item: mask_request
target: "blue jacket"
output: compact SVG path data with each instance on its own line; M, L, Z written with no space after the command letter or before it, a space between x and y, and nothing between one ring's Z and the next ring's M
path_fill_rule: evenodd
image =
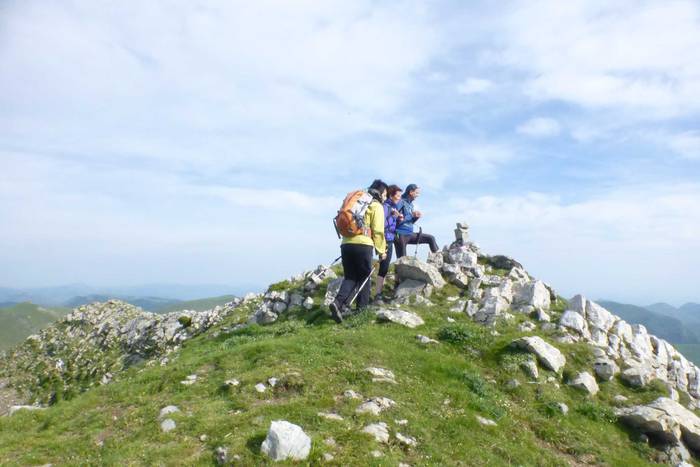
M400 202L397 205L397 209L404 217L403 221L399 224L396 229L396 233L400 235L409 235L414 232L414 228L413 224L419 220L413 216L414 207L412 202L407 198L402 198Z
M393 242L395 238L395 234L397 227L397 217L391 215L392 209L398 209L398 205L394 204L391 200L387 199L383 204L385 217L385 237L388 242Z

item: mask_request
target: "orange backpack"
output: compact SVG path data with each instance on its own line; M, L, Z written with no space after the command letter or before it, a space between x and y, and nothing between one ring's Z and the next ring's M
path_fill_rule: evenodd
M361 234L370 236L371 232L369 226L364 226L364 217L367 210L373 199L369 193L361 190L357 190L349 193L345 198L339 211L333 222L337 233L338 237L349 237Z

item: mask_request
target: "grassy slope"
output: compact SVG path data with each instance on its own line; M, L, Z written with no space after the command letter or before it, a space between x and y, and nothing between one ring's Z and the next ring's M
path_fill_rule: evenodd
M0 420L0 465L54 464L145 465L212 465L214 448L224 446L241 457L241 465L267 465L267 461L258 451L271 420L282 419L301 425L314 441L308 465L321 464L323 452L332 452L338 465L396 465L401 461L414 465L569 465L577 462L616 465L651 465L648 446L631 441L631 436L613 420L610 406L614 394L626 394L635 402L654 400L662 391L656 386L638 393L613 382L601 384L601 394L590 400L566 385L528 384L518 365L526 355L508 350L508 344L522 333L500 326L500 336L492 336L488 329L470 322L467 316L447 313L443 295L435 299L441 306L414 309L426 319L426 325L415 331L392 324L376 324L369 314L361 315L340 326L332 323L318 307L292 320L263 327L256 326L216 338L206 334L186 343L177 358L170 365L129 370L110 385L100 387L70 401L62 401L44 412L22 413ZM398 405L378 417L354 414L358 402L337 397L350 388L369 396L385 396L394 399ZM568 355L565 376L591 363L590 351L586 345L557 345ZM360 432L367 422L386 421L392 433L391 445L380 445ZM286 388L260 395L253 390L254 384L299 371L302 381L291 379ZM157 416L161 407L175 403L183 412L174 415L178 428L167 435L160 432ZM399 384L373 383L364 368L371 365L393 370ZM407 449L397 444L392 434L396 431L418 438L418 447ZM416 333L447 338L440 345L425 347L415 340ZM316 415L320 411L335 411L346 419L341 422L324 420ZM477 414L498 420L498 427L481 427L474 418ZM566 402L572 410L566 417L553 410L554 402ZM515 377L525 384L512 391L504 390L504 381ZM223 380L236 377L243 384L233 390L222 389ZM179 384L188 374L199 374L199 382L189 387ZM228 324L245 319L245 311L230 318ZM375 460L369 452L379 448L385 456ZM322 442L331 436L338 444L333 449ZM408 419L408 426L396 426L397 419ZM553 373L541 370L540 382ZM446 316L453 316L458 323L447 324ZM205 443L198 439L203 433L209 437Z
M70 308L48 308L30 303L22 303L14 305L0 308L0 351L8 349L21 342L30 335L51 324L58 319L70 312Z
M232 301L236 297L233 295L225 295L217 297L200 299L196 300L184 301L157 308L155 312L160 313L164 313L176 311L187 310L202 311L214 308L215 306L224 304Z

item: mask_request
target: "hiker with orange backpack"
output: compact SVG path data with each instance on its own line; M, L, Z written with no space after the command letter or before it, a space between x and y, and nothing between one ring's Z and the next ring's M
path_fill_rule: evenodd
M357 298L357 309L361 310L369 304L371 288L370 277L374 269L372 265L373 254L376 252L382 260L386 258L386 242L384 234L384 210L382 204L386 198L387 190L387 184L380 180L374 180L366 192L358 191L349 193L345 199L342 207L334 221L338 235L342 236L341 249L341 254L344 273L344 278L339 291L335 299L329 306L332 318L339 323L343 321L343 315L348 313L353 301Z

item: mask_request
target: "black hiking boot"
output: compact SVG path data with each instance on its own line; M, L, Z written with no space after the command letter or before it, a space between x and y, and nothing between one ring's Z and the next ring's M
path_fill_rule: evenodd
M334 300L329 306L329 308L331 312L331 316L334 321L339 324L343 322L343 317L341 312L341 308Z

